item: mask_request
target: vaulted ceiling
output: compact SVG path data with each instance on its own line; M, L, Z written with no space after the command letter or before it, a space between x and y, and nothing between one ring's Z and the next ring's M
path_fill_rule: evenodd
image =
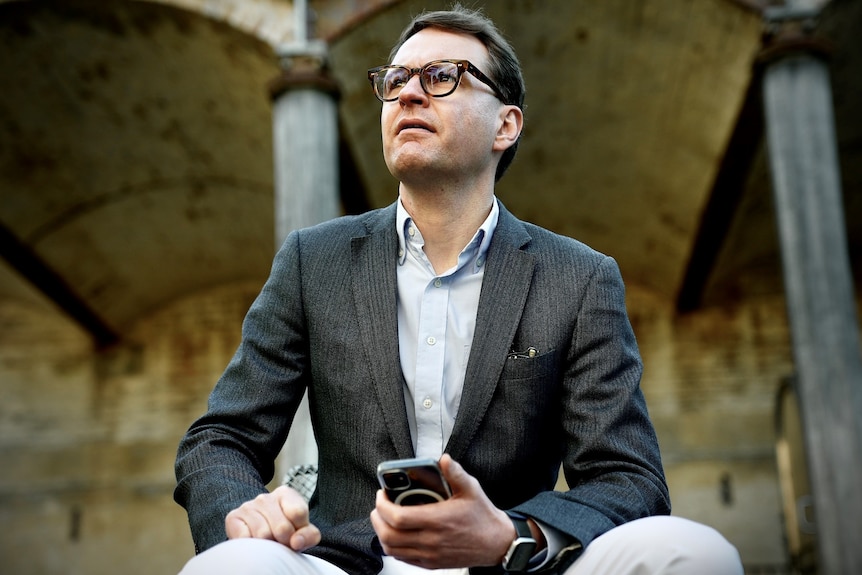
M178 297L224 282L265 278L274 250L272 113L266 85L279 71L273 46L221 21L167 4L119 0L0 3L0 199L0 298L42 305L53 301L106 344L142 316ZM509 0L484 3L485 9L511 39L523 63L528 88L525 132L517 159L499 187L498 195L516 215L586 242L618 259L626 281L686 307L721 304L782 289L754 62L762 46L763 21L755 3L727 0L622 0L543 2ZM424 1L382 2L376 10L350 13L345 2L313 2L330 45L332 73L339 83L343 150L342 199L347 210L386 205L395 199L396 185L382 163L377 102L369 92L364 70L385 60L391 43L411 16L424 8L445 7L449 2ZM856 271L862 268L862 92L862 5L851 0L834 0L824 10L816 35L833 43L831 66L849 243Z

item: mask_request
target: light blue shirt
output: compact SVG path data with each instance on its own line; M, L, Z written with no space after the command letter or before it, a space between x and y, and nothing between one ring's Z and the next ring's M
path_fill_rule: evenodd
M499 216L499 207L495 197L489 215L460 254L454 267L438 275L424 252L424 239L399 198L397 205L396 225L399 247L397 274L398 296L398 328L400 360L405 380L404 396L410 430L416 456L439 459L450 437L459 406L474 332L486 256ZM565 536L549 526L537 522L549 545L534 557L530 564L530 571L540 569L568 543Z
M399 242L399 256L397 272L398 298L398 326L401 367L406 381L404 394L411 434L416 456L439 459L450 436L459 407L466 369L473 338L486 254L499 216L499 208L495 198L488 216L461 252L454 267L438 275L425 254L423 237L399 199L396 220Z

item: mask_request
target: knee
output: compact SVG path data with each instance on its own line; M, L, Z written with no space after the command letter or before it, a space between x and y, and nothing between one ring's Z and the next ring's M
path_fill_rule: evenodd
M581 558L575 563L573 573L608 573L682 575L742 575L743 571L737 550L715 529L683 518L668 516L656 516L636 520L617 527L599 537L587 546Z
M651 547L656 559L665 565L661 573L697 573L701 575L742 575L743 569L738 552L734 546L714 528L684 518L664 516L652 518L645 543Z
M201 553L187 562L179 575L236 575L247 574L274 575L285 573L283 569L284 565L291 560L291 556L298 554L285 546L273 541L247 538L228 540Z

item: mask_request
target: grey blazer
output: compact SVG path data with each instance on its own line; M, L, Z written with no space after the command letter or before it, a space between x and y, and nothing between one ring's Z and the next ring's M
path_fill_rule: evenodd
M210 396L208 411L192 425L178 447L176 501L187 509L196 549L203 550L225 540L224 519L228 512L264 491L304 391L309 393L311 417L320 453L318 486L310 502L311 519L322 531L322 543L308 552L331 561L351 573L371 574L380 571L382 552L369 520L378 487L374 470L380 461L414 456L404 402L398 345L396 301L397 243L394 205L357 216L344 217L290 234L274 260L271 275L244 320L241 345ZM446 451L478 480L497 507L517 510L567 534L583 546L612 527L640 517L669 513L669 501L657 441L639 385L643 368L625 307L623 283L615 261L579 243L517 219L502 206L499 221L488 253L475 330L459 411ZM565 493L552 491L561 462L571 489ZM537 348L534 358L513 357L511 352ZM564 566L578 554L574 550L559 563Z

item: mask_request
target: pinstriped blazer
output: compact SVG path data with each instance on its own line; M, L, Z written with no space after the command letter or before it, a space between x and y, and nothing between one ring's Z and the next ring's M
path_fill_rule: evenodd
M380 549L369 520L377 488L375 469L380 461L414 456L404 400L397 336L396 270L398 247L394 206L343 218L291 233L275 257L270 276L244 320L240 346L212 392L207 412L192 425L178 447L175 499L186 508L196 548L201 551L225 539L224 518L229 511L264 491L303 393L308 391L313 428L320 453L318 486L310 502L311 519L322 531L322 543L308 552L327 559L351 573L376 573L381 568ZM615 261L576 241L519 220L502 206L499 221L490 245L460 407L446 451L478 479L491 500L502 509L515 509L565 533L584 546L612 527L643 516L669 513L669 499L656 438L640 388L642 365L625 307L623 283ZM561 462L570 488L567 492L552 491ZM513 357L512 350L538 349L535 358Z

